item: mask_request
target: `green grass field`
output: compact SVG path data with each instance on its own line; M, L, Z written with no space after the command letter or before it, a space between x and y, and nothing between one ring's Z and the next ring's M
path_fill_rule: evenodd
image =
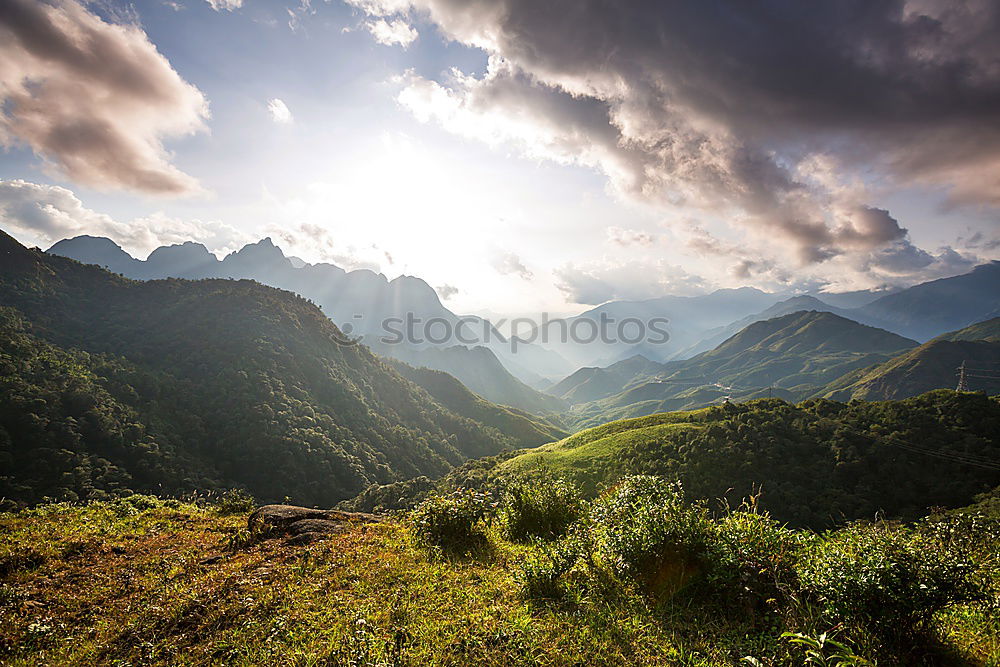
M723 612L689 603L658 602L626 589L545 604L523 600L515 572L536 547L507 543L489 530L489 547L477 557L452 559L417 545L406 521L359 527L307 547L287 547L278 539L232 550L245 527L246 515L221 515L214 509L144 497L79 506L52 505L0 517L0 660L3 664L148 665L230 664L241 665L568 665L653 664L722 666L735 664L742 656L772 654L780 641L775 631L736 609ZM962 607L941 616L936 635L946 648L936 658L955 665L998 665L997 620Z
M528 548L495 539L488 558L449 560L417 546L405 522L361 527L308 547L286 547L277 539L234 552L226 547L245 525L246 515L222 516L212 510L185 504L157 505L139 510L122 501L78 507L56 505L0 518L4 542L0 549L0 663L14 665L60 664L417 665L501 665L680 664L725 665L733 646L768 645L767 637L747 638L752 629L716 620L700 623L684 609L656 609L641 597L624 595L614 600L563 607L538 606L521 599L513 573Z
M547 468L556 474L572 480L588 495L592 495L605 483L621 474L621 467L614 459L624 446L640 447L664 440L678 430L700 428L701 424L695 422L706 410L688 412L674 412L618 421L584 431L559 441L526 451L502 464L501 471L516 472L541 467Z

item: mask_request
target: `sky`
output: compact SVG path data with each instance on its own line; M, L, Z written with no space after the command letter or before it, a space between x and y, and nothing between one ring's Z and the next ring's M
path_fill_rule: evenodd
M107 235L140 259L160 245L196 240L220 256L266 236L301 260L419 276L435 287L447 306L458 313L576 312L606 301L704 292L747 285L778 292L877 290L962 273L1000 254L1000 5L992 0L671 1L667 0L165 0L141 1L7 0L0 12L0 226L23 242L42 247L75 234Z

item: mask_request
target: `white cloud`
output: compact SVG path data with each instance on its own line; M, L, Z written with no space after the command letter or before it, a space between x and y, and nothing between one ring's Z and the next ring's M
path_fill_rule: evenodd
M206 0L213 9L217 11L233 11L242 7L243 5L243 0Z
M638 230L630 229L625 229L616 226L612 226L607 229L608 240L616 245L625 246L637 245L640 246L649 246L655 243L656 239L652 234Z
M457 71L435 80L407 72L397 101L421 120L531 158L587 166L604 172L614 193L677 213L730 221L731 230L757 248L734 259L733 275L764 272L785 278L788 271L872 271L914 269L931 254L912 245L906 230L890 212L873 205L865 181L888 186L931 186L948 191L954 202L1000 207L1000 133L996 128L996 31L1000 26L1000 5L979 1L912 0L861 12L845 12L836 0L812 3L809 12L778 16L735 0L707 5L628 0L613 4L554 0L539 12L537 0L347 0L373 17L418 15L434 23L447 39L486 51L490 60L484 76L469 76Z
M53 167L78 183L100 188L121 188L152 193L176 195L199 191L196 180L173 166L161 140L203 131L209 114L207 101L198 89L183 79L136 24L112 24L104 21L74 0L56 0L51 3L28 0L9 0L0 16L0 145L25 144Z
M437 287L436 290L442 300L449 300L454 296L459 293L460 290L456 287L448 284L444 284Z
M284 101L278 98L273 98L268 101L268 111L273 121L279 124L290 124L295 121L291 112Z
M366 27L378 43L389 46L396 44L406 47L413 43L419 36L417 30L404 21L397 19L390 21L380 19L366 23Z
M33 183L22 180L2 180L0 184L0 224L31 238L33 242L48 245L65 238L86 234L112 238L135 256L143 257L159 246L195 240L216 251L231 251L251 240L249 236L229 225L218 221L182 220L158 213L126 222L117 221L110 216L86 208L73 192L63 187Z
M555 271L558 289L564 294L568 302L589 305L595 305L614 300L638 300L652 298L668 294L693 294L702 293L708 285L701 278L690 274L681 268L661 260L620 262L606 260L582 265L568 264Z
M511 252L504 252L502 253L496 253L491 263L493 268L502 275L518 275L522 280L530 281L533 277L533 272L528 269L517 255Z

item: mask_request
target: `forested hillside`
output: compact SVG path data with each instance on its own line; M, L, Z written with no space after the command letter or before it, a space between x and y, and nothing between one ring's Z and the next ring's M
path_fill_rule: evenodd
M944 334L916 348L906 351L883 363L853 371L839 378L820 391L817 395L838 400L884 400L905 398L936 389L957 386L960 366L966 365L966 388L994 395L1000 393L1000 318L993 318L954 332Z
M177 493L196 489L244 486L261 499L328 505L356 493L372 483L443 473L466 458L493 454L506 447L533 444L452 412L401 376L364 347L336 344L345 337L316 306L297 296L247 280L162 281L136 282L66 259L27 249L0 233L0 306L5 306L0 349L0 443L5 464L2 496L14 501L35 502L45 496L68 499L137 490Z
M473 392L450 374L429 368L415 367L395 359L390 359L386 362L403 376L423 388L440 404L457 413L498 429L524 445L533 446L544 444L566 437L568 433L550 418L536 416L513 407L491 403Z
M734 503L760 492L760 504L779 520L820 529L854 519L873 519L878 513L889 518L916 519L935 506L959 507L1000 484L1000 400L980 394L941 390L901 401L841 403L827 400L811 400L795 405L776 399L726 405L688 412L666 413L608 423L503 461L471 462L446 477L460 484L489 485L491 480L542 467L580 483L591 496L627 474L654 474L681 481L692 499L726 499Z

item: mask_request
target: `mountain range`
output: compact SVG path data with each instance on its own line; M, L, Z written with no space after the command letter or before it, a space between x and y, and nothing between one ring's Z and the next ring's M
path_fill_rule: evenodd
M445 328L455 331L461 318L442 305L435 291L423 279L403 275L392 280L367 269L348 271L329 263L309 264L289 259L268 237L219 259L204 246L193 242L156 248L145 261L134 258L108 238L83 236L56 242L47 252L104 268L137 280L172 278L198 279L213 278L246 278L296 293L316 303L350 337L357 337L383 355L455 374L460 380L491 401L537 411L559 406L559 402L538 393L524 382L536 382L546 373L559 376L572 370L572 366L553 352L528 345L520 345L513 351L500 334L481 318L468 317L462 332L467 340L483 341L476 353L468 353L453 338L433 343ZM434 320L440 325L425 332L419 323L412 341L396 334L405 331L408 318L418 318L423 324Z
M992 395L1000 393L1000 317L979 323L958 331L940 336L881 364L853 371L832 382L820 392L821 396L837 400L885 400L906 398L939 388L957 385L961 366L965 367L966 385L969 390L982 391Z
M716 347L687 360L656 364L642 363L639 359L627 369L639 371L630 378L627 373L615 372L616 378L625 380L614 394L608 394L616 387L608 382L601 390L607 396L572 407L568 419L577 427L596 424L612 419L700 407L724 400L739 400L768 395L792 399L802 398L849 372L888 360L900 352L917 346L916 342L887 331L864 325L829 312L800 311L767 320L752 323ZM578 388L573 388L562 395L574 395ZM625 371L620 364L609 368Z
M963 275L928 282L905 289L879 293L871 292L790 294L766 293L754 288L721 289L701 296L669 296L637 301L613 301L548 326L546 334L513 349L490 323L475 316L467 317L464 330L474 341L469 346L485 346L496 356L504 370L529 388L549 385L580 367L605 367L639 354L653 361L684 360L711 349L752 323L803 310L826 311L921 342L1000 314L1000 262L991 262ZM304 295L315 302L347 332L376 347L386 332L383 322L411 313L425 321L436 319L454 329L460 317L446 308L426 281L409 275L388 281L384 275L367 270L348 271L329 263L310 264L286 256L268 239L247 246L219 260L202 245L191 242L155 249L145 261L134 258L108 238L83 236L56 242L48 252L95 264L134 279L231 277L247 278ZM378 352L454 373L468 385L498 369L497 363L465 371L470 361L488 361L485 356L466 355L461 360L454 338L440 343L424 340L382 346ZM494 389L494 382L479 390L490 400L513 403L517 394L533 395L522 388L510 395ZM628 338L635 328L615 329L627 319L644 323L647 335L637 341ZM655 317L667 322L668 340L650 334L649 324ZM612 340L592 339L603 317L611 322ZM452 349L419 362L413 352L429 348ZM509 378L499 377L495 386L510 386ZM563 336L561 331L575 331L577 336Z
M468 458L494 454L506 448L533 445L561 433L554 424L468 396L435 398L362 345L341 345L343 334L316 305L294 294L248 280L131 280L92 265L26 248L0 231L0 493L6 499L32 503L47 497L70 500L140 491L166 493L245 487L261 500L279 501L288 496L300 503L330 505L371 485L423 475L436 476Z

